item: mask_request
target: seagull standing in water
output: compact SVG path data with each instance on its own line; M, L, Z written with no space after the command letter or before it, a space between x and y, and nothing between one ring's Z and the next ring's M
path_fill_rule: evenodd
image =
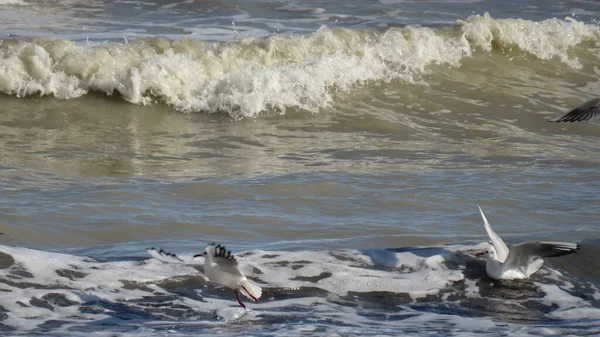
M238 291L254 301L258 301L262 294L262 288L255 283L247 279L245 275L238 269L238 263L233 254L223 246L219 244L212 243L206 247L202 253L194 255L194 258L201 256L205 258L204 265L204 272L210 281L226 287L232 289L236 297L239 304L245 309L247 308L240 299Z
M475 253L476 256L485 256L486 260L486 271L489 276L494 279L525 279L540 269L543 263L542 257L557 257L577 252L580 248L579 244L564 242L550 242L536 241L520 243L512 246L510 250L499 236L493 231L480 207L478 206L483 219L485 228L493 244L484 252Z
M550 122L572 122L587 121L595 118L600 117L600 98L594 98L573 109L567 113Z

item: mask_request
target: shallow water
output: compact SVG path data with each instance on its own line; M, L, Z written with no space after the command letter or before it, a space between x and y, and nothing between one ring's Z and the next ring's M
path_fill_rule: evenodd
M600 31L596 22L600 9L594 1L527 2L463 1L389 1L369 2L305 1L101 2L0 0L0 292L0 330L6 335L112 336L213 335L459 335L598 335L598 215L600 211L600 123L555 124L547 122L600 92L597 69ZM583 249L575 255L552 259L528 282L496 282L485 275L483 262L472 257L488 240L475 204L479 202L495 230L509 243L531 240L580 241ZM161 247L188 258L216 240L236 252L245 273L264 287L264 295L243 318L231 291L208 284L194 266L162 263L146 253L146 247Z

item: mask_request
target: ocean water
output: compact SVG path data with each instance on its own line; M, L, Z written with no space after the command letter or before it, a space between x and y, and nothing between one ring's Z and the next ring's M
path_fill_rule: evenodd
M4 336L417 336L597 336L600 332L600 122L559 124L549 121L588 99L600 96L600 4L595 1L508 0L252 1L58 1L0 0L0 334ZM578 254L548 259L540 271L526 281L494 281L485 274L485 263L473 255L486 247L488 239L476 206L480 204L494 228L510 244L532 239L580 242ZM188 260L212 241L224 244L235 253L244 273L263 287L263 297L243 312L231 291L211 284L203 277L202 259L189 263L164 263L147 252L148 247L164 248Z

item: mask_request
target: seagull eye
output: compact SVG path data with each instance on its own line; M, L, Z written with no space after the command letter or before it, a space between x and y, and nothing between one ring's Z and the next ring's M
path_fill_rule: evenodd
M486 250L485 253L488 254L490 252Z

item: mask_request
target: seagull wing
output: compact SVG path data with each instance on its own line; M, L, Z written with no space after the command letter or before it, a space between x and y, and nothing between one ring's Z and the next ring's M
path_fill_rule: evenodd
M600 117L600 98L595 98L584 103L552 121L553 122L572 122L587 121L595 118Z
M244 274L238 269L238 263L235 257L230 250L227 250L225 246L217 245L214 250L213 263L217 264L220 270L227 273L236 275L244 277Z
M186 265L195 266L202 265L202 262L194 260L185 260L181 258L175 254L171 252L166 251L161 248L157 249L152 247L146 249L147 253L154 258L158 260L166 263L177 264L182 264Z
M484 225L487 233L490 238L498 256L498 258L501 262L505 261L509 254L509 249L503 241L493 230L489 224L488 221L481 208L478 203L478 207L484 222Z
M563 242L554 242L532 241L518 244L511 247L508 257L504 264L506 269L521 268L526 268L534 258L538 257L542 258L547 257L556 257L576 253L580 248L579 244Z

